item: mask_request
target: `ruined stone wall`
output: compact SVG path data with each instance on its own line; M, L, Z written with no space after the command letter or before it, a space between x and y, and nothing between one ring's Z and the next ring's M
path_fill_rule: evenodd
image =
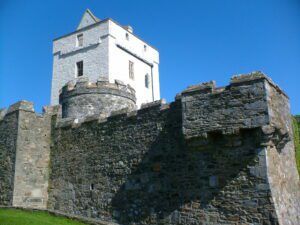
M147 105L135 113L116 113L106 119L94 117L82 123L75 123L71 119L58 120L52 135L51 160L51 169L48 208L115 222L122 224L289 224L298 224L299 220L296 215L300 212L293 198L298 199L298 192L290 185L299 185L298 179L288 185L285 175L294 164L286 165L294 159L292 154L287 155L288 160L278 153L273 154L271 149L275 144L288 152L292 151L293 147L290 143L292 136L283 131L281 136L275 126L282 116L282 121L289 110L286 104L288 100L279 98L282 94L275 86L267 86L270 81L259 72L246 76L233 78L229 86L222 88L215 88L212 83L194 86L177 96L176 101L169 105L158 102ZM284 187L283 198L278 200L278 189ZM286 111L282 114L274 112L284 106ZM279 168L275 168L277 161L276 154L282 164ZM270 106L270 102L277 101L274 106ZM290 217L290 213L296 214Z
M1 110L0 115L0 205L8 206L12 206L12 201L14 181L15 162L16 152L16 145L18 126L17 127L18 116L18 112L11 112L6 115L6 110Z

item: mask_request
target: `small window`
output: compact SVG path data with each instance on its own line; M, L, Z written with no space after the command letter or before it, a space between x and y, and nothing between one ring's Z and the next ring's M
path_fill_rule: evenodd
M126 33L126 40L129 40L129 35L130 34Z
M134 63L131 61L129 61L129 78L133 80L134 80Z
M145 87L148 88L149 88L150 84L149 76L147 73L145 76Z
M90 184L90 190L94 190L94 184Z
M83 46L83 34L79 34L78 36L77 34L77 39L76 46L79 47Z
M147 49L147 45L144 45L144 50L146 53Z
M76 73L77 77L83 76L83 61L80 61L76 63Z

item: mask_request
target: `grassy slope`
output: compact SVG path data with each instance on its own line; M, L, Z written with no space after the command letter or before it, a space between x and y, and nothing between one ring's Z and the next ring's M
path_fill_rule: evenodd
M11 209L0 209L0 225L84 225L83 223L62 217L53 216L46 212L40 212L36 211L34 212L30 211L26 211Z
M297 165L299 173L300 173L300 116L297 116L293 117L293 124L294 136L296 152L296 157Z

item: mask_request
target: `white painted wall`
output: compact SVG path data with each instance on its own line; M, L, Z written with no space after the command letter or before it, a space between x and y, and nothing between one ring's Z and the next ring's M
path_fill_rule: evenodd
M149 102L160 99L158 75L158 69L154 67L158 66L159 60L159 56L158 51L141 40L114 22L110 20L109 23L109 33L112 35L109 39L109 78L110 82L114 82L115 79L122 80L124 83L129 84L134 88L136 92L137 102L138 108L143 103ZM135 79L133 80L129 78L129 61L134 62L134 73ZM150 87L148 88L145 87L145 75L149 73L150 79ZM137 58L141 58L154 65L152 72L151 71L151 66ZM153 88L154 94L154 100L152 94L152 89L151 74L154 78L153 84L155 88ZM125 51L116 45L121 46L131 52L132 54ZM147 51L144 50L144 45L148 46L147 47ZM126 39L126 33L128 33L129 39ZM131 54L137 55L138 57L135 57Z
M107 37L108 31L108 23L101 23L96 26L81 30L72 34L57 40L54 40L53 47L53 70L51 98L51 104L55 105L59 103L59 90L68 82L76 78L76 62L83 60L84 66L83 70L84 76L89 77L91 81L96 82L100 76L108 76L108 41ZM77 35L83 33L83 47L76 47Z
M53 73L52 84L51 105L59 104L59 90L68 82L76 79L76 62L83 60L84 65L83 72L83 76L88 76L91 82L95 82L101 77L107 77L112 84L116 79L122 81L126 84L130 84L136 91L137 103L138 108L143 103L149 102L160 99L159 82L159 72L158 68L159 62L159 54L157 50L150 46L115 22L110 19L108 19L80 29L75 32L55 40L53 44ZM134 72L135 80L129 79L129 61L134 62ZM83 47L76 47L77 34L83 34ZM150 84L149 88L145 88L145 76L147 73L150 77ZM129 40L126 39L126 32L129 36ZM144 45L147 45L147 51L144 50ZM152 70L148 64L153 64ZM122 48L118 47L117 45L122 46ZM122 50L124 47L127 51ZM149 62L147 64L143 60ZM151 77L151 76L153 76L153 83Z

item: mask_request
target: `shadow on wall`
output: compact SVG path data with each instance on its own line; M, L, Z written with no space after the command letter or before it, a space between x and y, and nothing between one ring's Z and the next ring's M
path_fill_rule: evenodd
M267 215L269 221L273 220L270 208L258 203L258 199L268 198L268 191L255 192L253 191L257 184L265 182L264 178L258 178L250 174L249 167L257 165L258 131L254 130L241 131L240 135L233 135L225 136L220 133L210 133L207 139L195 139L186 143L182 134L181 119L172 118L176 115L181 115L181 113L174 113L171 108L168 117L168 121L158 137L136 167L131 168L133 172L127 177L126 181L119 189L112 199L112 215L119 223L127 224L135 222L139 224L172 224L177 223L197 224L201 221L212 223L219 223L224 219L228 222L233 221L237 222L242 221L254 222L253 215L248 216L248 210L255 210L259 209L258 213Z

